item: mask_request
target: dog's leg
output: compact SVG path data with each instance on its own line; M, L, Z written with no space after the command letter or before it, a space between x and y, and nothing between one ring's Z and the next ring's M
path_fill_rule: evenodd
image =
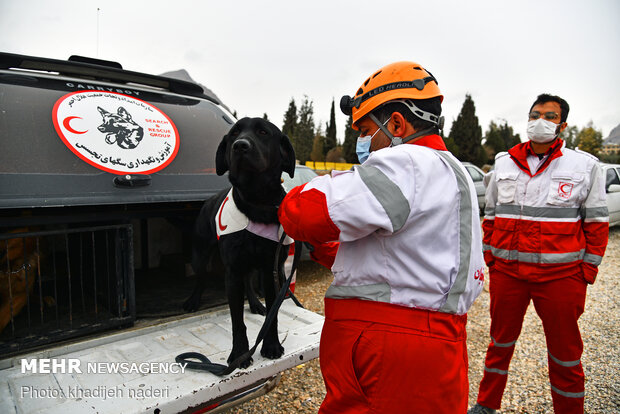
M199 309L202 295L205 288L206 280L207 276L204 270L200 270L202 271L196 273L197 282L195 287L192 293L189 298L185 301L183 305L183 309L187 312L195 312Z
M227 361L230 363L249 350L249 345L247 335L247 330L244 321L243 313L244 303L244 288L243 275L236 275L227 268L226 281L226 289L231 317L233 342L233 347ZM249 356L245 361L241 362L240 367L247 368L254 360Z
M213 265L214 255L219 253L216 246L209 246L204 248L195 242L192 251L192 267L196 276L196 285L190 297L184 302L183 309L187 312L194 312L198 310L201 304L201 298L206 286L209 273L213 271Z
M277 314L265 336L261 350L261 355L270 359L276 359L282 356L284 350L279 341L277 327ZM261 274L265 291L265 299L267 307L268 313L275 301L276 294L272 272L262 269Z
M251 313L255 314L266 315L266 309L259 299L256 290L255 282L256 280L256 275L254 272L245 278L245 290L249 305Z

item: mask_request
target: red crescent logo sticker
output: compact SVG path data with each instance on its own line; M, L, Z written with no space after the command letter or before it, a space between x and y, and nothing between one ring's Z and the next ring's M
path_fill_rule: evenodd
M172 119L157 107L146 101L122 93L91 90L79 90L65 95L59 98L52 109L52 120L57 134L67 148L81 160L100 170L115 174L150 174L164 169L175 159L180 147L180 139L178 131Z
M82 119L81 117L77 116L68 116L70 117L66 117L63 121L63 126L70 132L76 134L83 134L87 132L88 132L88 130L84 131L78 131L71 127L70 122L74 119Z
M222 213L224 209L224 207L226 203L229 199L227 196L223 202L218 215L218 224L220 231L224 231L227 227L227 225L223 225L221 219Z

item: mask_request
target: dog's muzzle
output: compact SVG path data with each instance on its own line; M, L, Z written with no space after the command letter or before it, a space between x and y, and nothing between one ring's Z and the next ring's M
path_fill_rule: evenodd
M251 149L251 145L250 141L244 138L238 138L232 145L232 150L236 152L243 152L243 153L247 152Z

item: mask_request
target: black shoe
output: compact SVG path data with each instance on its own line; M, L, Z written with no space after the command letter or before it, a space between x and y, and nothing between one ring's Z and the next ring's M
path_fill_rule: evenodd
M467 411L467 414L495 414L496 410L479 405L481 404L477 404L471 408Z

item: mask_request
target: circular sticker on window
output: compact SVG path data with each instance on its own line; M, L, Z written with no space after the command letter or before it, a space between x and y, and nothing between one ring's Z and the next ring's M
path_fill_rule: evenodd
M166 167L177 155L179 144L179 137L176 127L169 117L159 109L148 103L130 96L118 93L97 91L80 91L65 95L56 102L53 111L53 121L57 132L66 146L80 158L97 168L111 173L124 174L131 173L146 174L158 171Z

